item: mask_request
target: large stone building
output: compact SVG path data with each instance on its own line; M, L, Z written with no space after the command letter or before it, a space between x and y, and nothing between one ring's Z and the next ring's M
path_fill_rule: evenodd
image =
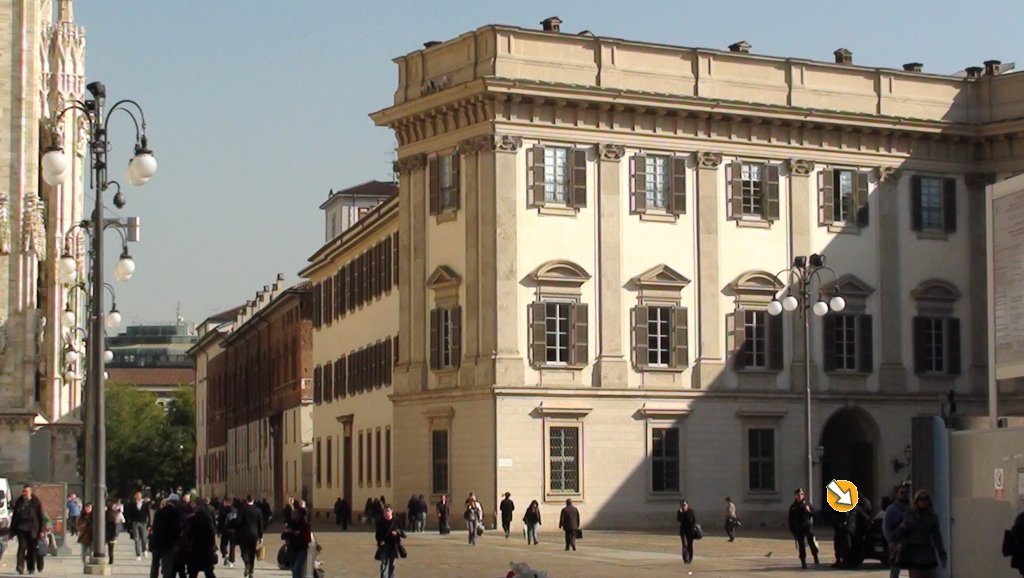
M78 367L65 368L63 351L70 343L81 352L80 336L63 329L58 321L66 305L67 291L57 283L56 262L65 248L83 263L85 240L69 231L82 218L86 141L77 113L71 112L55 123L56 114L71 100L83 98L85 31L74 22L72 0L15 0L0 7L0 99L4 104L0 120L0 283L0 473L14 482L36 481L63 481L80 490L80 479L76 470L76 438L82 424L77 411L83 397L81 380L64 381L65 369L71 369L70 375L82 375ZM39 157L49 142L51 127L59 134L69 161L69 173L63 184L49 187L40 177ZM70 306L82 313L82 303L74 302Z
M392 376L391 496L454 494L456 504L472 490L490 512L506 490L523 504L538 498L545 516L554 516L566 497L579 503L585 525L601 527L668 525L677 500L684 495L701 511L715 511L730 494L748 521L779 520L795 488L805 483L804 364L811 363L815 479L850 478L874 501L907 473L899 471L911 436L909 416L936 414L942 394L955 390L961 411L981 412L986 380L984 185L1024 169L1020 119L1024 114L1024 74L1001 74L996 60L967 70L966 78L929 74L913 62L901 70L854 66L850 51L839 49L833 63L756 55L743 41L722 52L561 33L558 19L548 19L542 31L489 25L396 59L399 81L392 106L371 115L376 124L394 129L399 145L397 365ZM766 306L784 287L775 275L800 256L824 253L838 277L822 276L821 294L843 293L847 309L811 320L811 358L805 360L799 315L769 316ZM376 319L383 300L315 334L314 351L324 351L320 338L365 334L355 348L393 332ZM360 411L383 417L386 407L336 409L315 409L316 439L350 435L331 421L361 423ZM308 271L321 304L332 301L331 265ZM1002 405L1008 415L1021 412L1021 391L1008 391ZM820 486L812 488L814 502L823 503Z

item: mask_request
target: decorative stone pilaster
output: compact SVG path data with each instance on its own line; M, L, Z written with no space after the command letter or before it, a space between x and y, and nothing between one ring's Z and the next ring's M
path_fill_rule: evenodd
M594 367L593 385L606 388L625 388L628 384L628 364L623 353L622 332L622 249L621 212L624 205L621 196L627 188L623 183L621 161L625 155L625 147L617 144L599 144L598 177L596 199L599 215L597 235L599 258L599 270L596 280L600 306L596 313L599 319L599 354Z
M986 260L981 258L969 259L968 306L969 315L968 338L970 362L965 373L972 392L982 394L987 392L988 351L987 266ZM969 254L976 256L984 255L986 251L986 201L985 188L995 182L995 174L974 172L965 174L965 181L967 188L967 227Z
M881 327L880 341L881 349L881 360L879 378L879 387L882 392L906 392L907 371L903 364L902 343L903 325L902 308L900 232L906 224L900 224L899 201L899 184L901 173L893 167L883 166L876 169L878 183L873 202L879 213L879 225L876 229L877 247L885 247L884 251L878 251L879 271L883 272L878 279L879 310Z
M705 389L715 386L725 367L723 328L725 322L720 303L722 286L720 277L719 218L718 204L719 196L719 172L723 159L721 153L705 151L696 154L697 176L697 259L699 304L697 322L700 329L700 351L693 376L694 388Z
M790 202L792 223L791 227L793 255L812 255L811 232L816 220L812 214L812 209L818 206L814 198L811 177L816 169L814 161L803 159L791 159L786 163L790 174ZM806 361L803 346L794 346L793 351L793 366L790 375L792 391L802 391L806 386L804 365ZM793 344L802 344L804 339L804 325L800 315L788 315ZM812 367L812 376L816 378L817 372Z

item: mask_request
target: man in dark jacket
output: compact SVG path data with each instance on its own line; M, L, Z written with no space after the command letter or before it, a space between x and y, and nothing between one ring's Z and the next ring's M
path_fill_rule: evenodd
M576 549L576 541L577 533L580 528L580 515L578 510L572 503L572 499L566 499L566 506L561 510L560 515L559 528L564 530L565 536L565 550L568 551L571 547L574 552Z
M141 492L137 491L124 507L124 515L126 523L135 546L136 560L141 560L144 554L147 554L146 541L147 532L150 525L150 516L149 518L150 506L148 500L144 500Z
M42 505L38 498L33 495L33 491L31 485L25 485L22 490L22 494L14 503L12 508L11 533L18 538L17 562L17 570L19 574L24 573L27 559L27 567L30 574L34 573L36 569L36 555L38 543L45 528Z
M510 526L512 521L513 513L515 509L514 503L510 498L511 494L506 492L503 499L500 503L499 507L501 514L502 527L504 531L505 538L508 539L510 532Z
M1012 544L1011 567L1017 569L1022 576L1024 576L1024 511L1017 516L1011 529Z
M254 565L257 547L263 536L264 528L262 513L255 506L250 495L244 504L239 508L236 533L236 538L245 568L243 575L249 577L253 576Z
M800 562L803 568L807 568L806 557L806 549L809 544L815 565L819 564L818 549L812 528L813 514L811 506L805 501L805 492L801 489L797 489L794 493L794 500L789 509L788 518L788 526L797 544Z
M221 537L220 548L221 555L223 559L223 564L233 568L235 560L235 549L237 544L236 537L236 531L238 511L229 499L225 499L222 504L221 513L218 519L218 531Z
M179 508L180 497L176 494L171 494L153 517L152 534L150 541L150 548L152 555L150 578L157 578L159 574L164 578L175 578L176 546L182 533L182 517Z
M682 557L684 564L688 564L692 563L693 555L693 544L696 533L696 521L694 512L689 506L687 501L683 500L677 513L677 519L682 546Z

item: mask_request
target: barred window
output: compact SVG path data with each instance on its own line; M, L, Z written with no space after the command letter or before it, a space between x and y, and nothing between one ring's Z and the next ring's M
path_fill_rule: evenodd
M775 463L774 430L765 428L748 429L748 485L750 491L775 491Z
M549 431L549 450L550 492L555 493L579 493L579 440L580 428L571 426L569 427L551 427Z
M652 492L678 492L680 488L679 463L680 457L679 428L654 428L652 434Z

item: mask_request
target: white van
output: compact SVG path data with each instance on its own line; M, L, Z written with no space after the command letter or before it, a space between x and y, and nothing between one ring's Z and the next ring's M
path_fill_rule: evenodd
M0 478L0 526L9 525L11 516L11 509L13 502L13 500L17 498L11 494L11 487L7 478Z

